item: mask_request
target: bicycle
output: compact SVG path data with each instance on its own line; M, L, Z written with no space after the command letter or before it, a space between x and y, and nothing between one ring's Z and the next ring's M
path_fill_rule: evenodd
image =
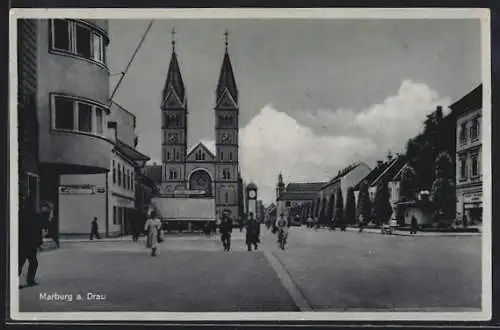
M278 244L280 249L284 250L287 238L285 232L283 230L279 230L278 235Z

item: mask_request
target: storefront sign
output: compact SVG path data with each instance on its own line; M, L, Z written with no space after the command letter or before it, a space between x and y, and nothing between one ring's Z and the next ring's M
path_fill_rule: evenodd
M95 186L87 185L63 185L59 186L59 193L62 194L94 194L95 192Z

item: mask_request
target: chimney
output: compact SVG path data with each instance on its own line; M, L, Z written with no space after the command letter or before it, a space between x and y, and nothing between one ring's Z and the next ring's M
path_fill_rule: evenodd
M383 161L382 160L378 160L377 163L377 167L379 167L383 165Z
M389 161L391 161L393 157L391 152L389 149L388 154L388 156L387 157Z

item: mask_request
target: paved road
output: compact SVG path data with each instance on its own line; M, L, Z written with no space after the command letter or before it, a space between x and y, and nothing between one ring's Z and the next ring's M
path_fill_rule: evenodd
M291 228L289 243L285 251L278 250L274 237L266 229L262 231L262 244L258 252L246 252L242 235L238 231L234 235L232 252L223 253L217 238L195 237L167 237L157 258L150 257L143 244L126 241L65 243L59 250L40 253L39 286L21 289L20 294L20 311L168 311L173 312L230 311L366 310L389 309L408 310L454 308L480 308L481 288L481 237L420 237L386 236L368 233L316 231L304 228ZM40 300L40 293L73 294L73 302ZM86 300L88 292L107 296L105 300ZM75 301L77 293L82 294L82 301Z

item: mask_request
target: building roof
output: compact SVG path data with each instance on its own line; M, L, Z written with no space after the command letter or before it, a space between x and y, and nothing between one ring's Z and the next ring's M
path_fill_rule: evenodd
M283 201L304 200L315 200L317 197L317 192L311 192L313 191L307 192L289 192L285 191L279 195L278 200Z
M475 88L456 102L449 106L452 111L452 115L456 117L470 110L477 110L482 108L482 84L481 84Z
M257 189L257 185L254 183L253 182L249 183L246 187L248 189L255 189L255 190Z
M340 180L345 176L361 165L361 163L354 163L356 164L352 164L339 171L336 176L335 176L327 183L322 186L322 188L324 188L334 183L335 182Z
M115 147L128 158L131 160L140 160L147 161L151 158L141 153L135 149L131 147L125 143L119 140L117 140L115 144Z
M386 182L393 181L396 176L407 163L405 157L400 155L385 163L385 169L374 179L370 183L369 181L369 186L375 186L382 182Z
M183 104L185 100L185 88L180 70L180 68L175 51L173 51L164 87L162 95L164 101L172 89Z
M190 147L189 147L186 158L190 156L198 147L199 146L205 150L214 160L215 158L215 156L209 149L202 141L200 141L194 145Z
M316 192L320 190L322 186L323 186L327 183L325 182L309 182L305 183L288 183L286 186L285 191L288 192Z
M145 165L145 176L146 176L151 180L156 183L161 182L162 180L162 165L155 164Z
M224 93L225 90L227 89L231 96L234 101L238 104L238 92L235 79L233 70L229 54L226 48L221 68L218 82L216 92L216 99L218 103L218 101Z

